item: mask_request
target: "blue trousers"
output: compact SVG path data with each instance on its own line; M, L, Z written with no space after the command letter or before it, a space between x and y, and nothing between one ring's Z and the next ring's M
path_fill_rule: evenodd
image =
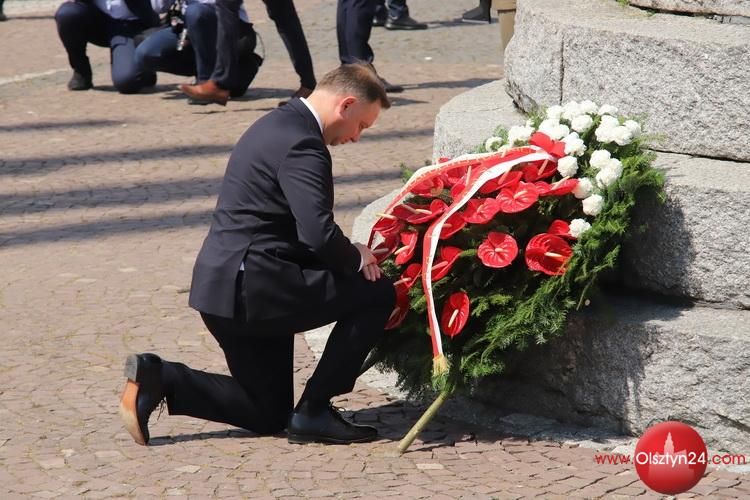
M337 35L340 60L342 64L350 64L360 62L373 63L374 55L369 43L373 19L378 0L338 0L337 9Z
M177 51L177 46L179 35L173 32L170 27L164 28L148 36L137 48L135 52L135 60L137 65L145 71L158 71L187 76L195 75L198 81L202 82L209 79L214 68L216 56L217 19L215 6L211 4L190 3L187 7L185 14L185 27L188 31L188 42L182 51Z
M389 16L392 19L397 19L409 15L409 10L405 0L382 0L378 0L378 3L376 7L375 16L384 19Z
M143 71L135 64L135 36L146 28L140 21L124 21L116 20L106 15L92 4L88 4L76 1L62 3L55 14L55 19L59 36L67 53L69 62L73 70L87 78L92 78L92 70L86 52L88 42L103 47L109 47L111 56L111 75L113 84L118 91L126 94L138 92L142 87L155 84L155 73Z

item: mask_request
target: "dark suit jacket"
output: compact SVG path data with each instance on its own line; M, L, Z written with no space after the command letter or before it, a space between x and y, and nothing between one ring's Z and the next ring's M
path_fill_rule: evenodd
M192 307L202 312L228 318L234 317L235 284L240 264L244 260L247 321L269 320L313 311L336 294L336 280L359 272L360 254L334 221L332 210L334 198L331 158L315 118L302 101L295 99L284 106L260 118L242 136L230 157L209 231L195 264L189 302Z

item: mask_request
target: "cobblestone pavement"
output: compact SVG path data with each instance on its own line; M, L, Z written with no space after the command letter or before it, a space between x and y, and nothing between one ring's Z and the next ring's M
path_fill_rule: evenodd
M192 264L207 227L228 154L243 129L296 89L297 82L286 54L259 1L250 2L250 11L264 40L267 58L249 94L224 108L188 106L173 86L184 79L163 75L154 92L124 97L111 89L105 49L92 48L96 90L71 94L63 88L70 75L51 17L54 2L35 1L36 9L13 0L5 3L12 20L0 24L0 310L3 346L0 352L0 498L145 496L236 497L387 497L476 498L650 496L631 467L595 465L592 450L548 441L533 441L437 418L404 457L393 455L395 445L422 410L360 383L353 394L336 402L358 421L375 423L383 434L380 442L353 446L292 446L280 437L261 437L213 423L163 414L152 426L153 446L137 447L121 427L117 410L123 360L128 353L150 350L201 369L226 372L219 349L185 301ZM475 1L436 2L411 0L412 15L431 24L425 32L372 32L378 67L383 76L408 88L358 144L332 149L337 187L336 216L347 230L361 207L399 185L400 163L417 166L430 159L434 117L440 105L458 93L502 76L496 25L463 25L455 19ZM319 76L336 65L335 0L297 0ZM739 474L713 470L686 497L702 495L741 497L750 495L750 482ZM298 389L314 364L314 357L300 335L296 347Z

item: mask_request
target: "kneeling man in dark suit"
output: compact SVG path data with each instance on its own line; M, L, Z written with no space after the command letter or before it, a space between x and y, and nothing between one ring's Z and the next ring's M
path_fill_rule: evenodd
M334 221L332 163L327 147L357 141L363 130L372 126L381 110L391 106L377 75L368 65L344 65L324 76L308 99L298 98L260 118L242 136L229 159L210 229L195 263L189 304L200 312L204 323L223 349L231 376L202 372L148 353L128 356L125 369L127 380L120 407L127 430L140 445L149 443L148 417L164 398L171 415L186 415L241 427L262 434L275 434L287 428L289 442L353 443L376 439L376 429L349 423L330 404L331 397L352 391L364 359L380 337L396 302L392 281L383 276L371 251L364 245L351 242ZM297 404L293 409L293 334L336 322L317 366Z

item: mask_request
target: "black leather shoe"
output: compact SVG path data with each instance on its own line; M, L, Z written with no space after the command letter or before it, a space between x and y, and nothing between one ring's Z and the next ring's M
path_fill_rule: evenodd
M466 23L470 23L487 24L491 23L490 3L489 0L480 1L480 5L466 12L462 16L462 21Z
M93 85L91 76L87 77L76 71L74 71L73 75L69 81L67 85L68 89L72 91L78 91L87 90L93 88Z
M381 27L385 26L387 19L387 15L377 15L377 14L373 17L372 26L377 27Z
M373 427L353 424L344 419L338 410L331 406L312 413L306 403L302 403L290 416L287 429L289 443L299 444L315 442L334 444L341 444L360 443L372 441L378 438L377 430Z
M165 388L162 371L162 360L155 354L146 353L129 355L126 360L124 374L128 378L120 402L120 414L126 429L138 444L145 445L149 442L148 420L151 414L165 398Z
M395 19L390 17L389 16L385 23L385 28L389 30L423 30L428 28L427 23L421 23L407 15Z
M398 85L389 83L388 81L381 77L379 77L382 84L384 88L387 93L400 93L404 91L404 90L403 86Z

